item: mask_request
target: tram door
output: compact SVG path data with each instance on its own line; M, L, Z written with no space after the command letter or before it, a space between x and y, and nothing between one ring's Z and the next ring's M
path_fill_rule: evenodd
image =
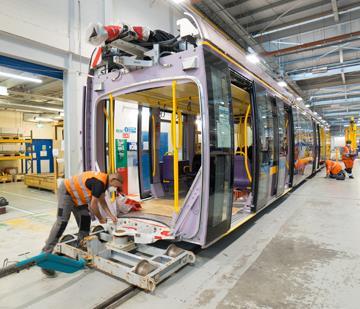
M271 198L276 195L277 191L278 177L278 160L279 156L278 149L278 123L275 98L268 94L262 86L256 84L256 95L257 117L257 129L258 133L257 140L257 156L259 164L258 165L258 181L256 205L256 209L258 210L264 207Z
M284 103L280 100L277 99L278 117L278 125L279 147L279 155L278 174L277 195L281 195L284 191L289 181L289 140L288 142L290 120L289 113L284 107Z
M233 179L233 155L234 141L232 108L230 84L230 77L228 64L209 52L205 53L208 98L209 118L209 128L210 156L205 159L210 161L209 204L209 211L207 231L207 242L212 241L227 231L231 224L232 195Z

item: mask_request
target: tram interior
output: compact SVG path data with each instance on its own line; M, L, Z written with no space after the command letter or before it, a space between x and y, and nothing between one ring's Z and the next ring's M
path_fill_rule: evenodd
M173 163L174 147L172 137L172 126L171 122L173 106L172 91L172 84L167 86L130 93L116 97L114 129L116 147L116 168L123 175L124 183L124 191L130 198L141 201L142 210L123 215L150 219L171 225L175 213L174 196L174 182ZM187 194L201 166L201 120L198 89L194 82L178 82L176 86L177 115L176 120L177 129L176 134L176 143L178 143L179 202L180 210ZM233 209L232 214L234 218L241 214L251 198L252 152L252 126L250 93L238 82L233 82L231 86L234 120L234 168ZM153 184L158 176L157 189ZM179 116L181 112L182 125L179 124Z
M239 78L232 78L231 91L232 95L233 107L234 131L234 161L233 204L232 214L234 219L243 212L248 212L251 201L253 166L252 162L253 158L253 135L251 109L250 89L247 83L242 82Z
M179 209L181 209L187 194L201 166L201 122L198 89L194 82L176 82L176 102L177 106L176 123L176 141L172 137L172 118L173 104L172 85L135 92L117 97L115 107L115 137L121 141L124 150L115 167L122 173L124 181L124 190L128 197L141 201L142 210L123 215L134 217L147 218L170 225L175 212L174 197L174 141L178 150L179 200Z

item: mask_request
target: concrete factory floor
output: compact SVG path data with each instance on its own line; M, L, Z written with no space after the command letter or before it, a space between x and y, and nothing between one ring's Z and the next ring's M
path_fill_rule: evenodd
M271 206L253 220L211 247L198 253L195 265L186 267L157 287L154 293L139 292L124 304L124 308L315 308L359 308L360 298L360 248L359 244L360 226L360 161L355 164L355 180L338 181L324 178L324 170L296 190L286 196L280 204ZM97 272L88 270L70 275L60 273L56 279L44 278L36 267L2 280L0 292L0 308L62 308L66 306L73 308L90 308L125 288L126 284ZM21 184L0 184L0 196L5 196L10 202L9 213L0 217L0 262L7 257L10 261L19 259L19 254L27 252L37 253L41 248L55 217L56 207L55 196L51 193L28 189ZM69 227L69 231L76 231L73 221Z

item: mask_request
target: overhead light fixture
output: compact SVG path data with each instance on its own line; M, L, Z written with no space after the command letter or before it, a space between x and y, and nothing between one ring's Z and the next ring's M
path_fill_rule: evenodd
M252 63L256 64L260 62L260 60L256 54L254 53L250 53L252 54L248 54L246 57L247 60Z
M287 85L288 84L284 81L279 81L278 84L280 87L286 87Z
M320 119L322 119L322 117L320 116L317 117Z
M300 102L300 101L304 100L300 97L297 97L296 100Z
M0 95L4 96L8 96L9 94L7 88L8 87L0 86Z
M39 122L39 123L36 124L36 127L39 128L43 128L44 125L43 124Z
M37 83L42 83L42 81L41 79L28 77L16 74L4 72L0 72L0 76L9 78L14 79L16 79L30 82Z
M304 105L309 108L311 105L309 104Z

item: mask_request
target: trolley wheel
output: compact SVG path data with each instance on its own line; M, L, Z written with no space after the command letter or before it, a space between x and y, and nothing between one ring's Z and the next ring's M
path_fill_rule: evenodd
M166 249L165 254L166 255L172 258L176 258L179 255L185 251L185 250L182 249L178 247L174 244L172 244Z
M76 238L74 235L70 234L65 234L67 235L64 235L60 238L59 243L62 243L67 242L73 240L77 239Z
M92 233L96 233L105 232L105 230L103 226L102 225L98 225L94 227L93 226Z
M98 238L100 242L106 242L100 238L100 233L106 232L104 227L102 225L98 225L94 227L93 226L92 233L93 234L95 234Z
M136 266L134 272L139 275L141 276L145 276L149 274L154 268L152 264L151 264L146 260L141 260Z

